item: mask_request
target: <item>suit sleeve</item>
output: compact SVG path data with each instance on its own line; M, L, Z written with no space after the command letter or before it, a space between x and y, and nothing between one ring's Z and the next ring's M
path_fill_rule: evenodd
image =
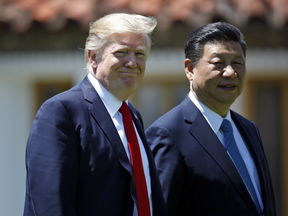
M27 192L29 195L29 207L25 209L24 215L59 216L72 216L76 215L76 193L78 170L78 143L76 133L71 120L67 112L60 102L50 99L41 106L32 125L27 144L26 155L27 181Z
M268 184L267 189L268 187L269 192L267 191L268 196L266 196L269 201L264 201L262 202L267 203L266 211L269 213L266 215L276 215L276 208L275 197L272 182L271 175L269 170L268 163L266 156L265 155L266 167L266 173L264 174L267 179ZM257 126L254 122L252 122L254 125L255 126L257 135L263 152L264 152L264 149L262 140L260 134L260 132Z
M179 203L180 197L182 193L184 180L184 164L182 156L173 137L167 129L159 126L151 126L146 132L147 140L149 144L153 154L155 161L160 181L163 191L164 198L166 203L169 215L177 215L177 210Z

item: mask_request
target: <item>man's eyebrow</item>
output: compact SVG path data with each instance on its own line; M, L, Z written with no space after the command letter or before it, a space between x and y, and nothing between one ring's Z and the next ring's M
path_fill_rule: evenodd
M216 53L214 53L210 56L215 57L219 57L227 55L232 56L239 57L243 57L243 55L238 53L228 53L230 54L226 53L214 52Z
M114 47L115 50L124 49L129 49L129 47L125 45L118 45Z
M138 46L136 49L136 51L141 51L146 52L147 49L146 46Z
M131 48L129 46L125 45L118 45L114 47L114 50L130 50ZM147 52L145 51L147 50L146 46L139 46L134 50L139 51Z

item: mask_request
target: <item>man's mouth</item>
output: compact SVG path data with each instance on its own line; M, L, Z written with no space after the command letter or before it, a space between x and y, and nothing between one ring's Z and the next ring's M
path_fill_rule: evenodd
M119 73L130 74L138 74L140 72L136 71L119 71Z
M236 84L226 84L224 85L217 85L221 88L227 90L234 90L236 88Z

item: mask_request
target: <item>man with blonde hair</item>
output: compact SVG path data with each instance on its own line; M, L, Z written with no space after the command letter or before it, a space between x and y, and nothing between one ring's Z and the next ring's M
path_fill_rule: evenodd
M142 119L137 109L128 102L128 98L138 87L144 75L146 62L151 44L150 34L154 29L157 23L156 18L120 13L105 16L91 24L89 35L86 42L85 57L88 74L80 83L71 89L48 100L41 106L33 123L27 143L26 163L27 173L27 186L24 216L74 216L79 215L116 216L148 216L167 215L161 188L152 155L144 135Z

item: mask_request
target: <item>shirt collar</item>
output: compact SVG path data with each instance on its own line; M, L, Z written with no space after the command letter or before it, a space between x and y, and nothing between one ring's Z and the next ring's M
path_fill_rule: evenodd
M123 103L101 85L101 83L97 80L95 76L92 75L90 71L88 74L88 78L95 89L99 95L112 119L112 116L113 118L120 108L122 104ZM127 99L126 104L128 101Z
M230 121L231 123L231 117L230 110L229 110L227 115L223 118L215 112L199 101L195 96L192 91L190 91L188 96L199 110L205 118L215 133L217 133L219 130L222 123L223 119L226 119Z

